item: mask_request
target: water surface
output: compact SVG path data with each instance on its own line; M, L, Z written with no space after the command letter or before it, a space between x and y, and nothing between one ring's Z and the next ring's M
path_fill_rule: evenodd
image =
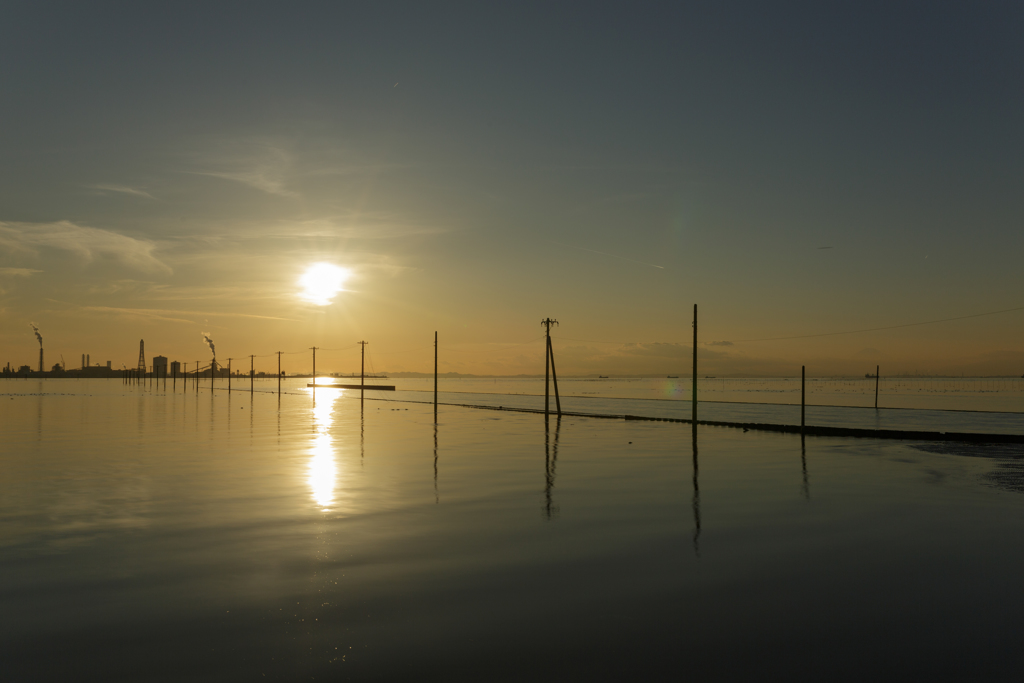
M360 400L351 392L305 390L304 381L287 380L284 394L126 387L118 381L4 382L0 495L0 601L3 611L0 675L6 680L73 680L90 675L112 680L310 680L489 680L732 679L862 680L880 675L929 680L1017 680L1020 668L1021 536L1024 526L1020 455L1014 448L816 438L702 427L695 438L687 425L537 416L441 406L436 421L430 405Z

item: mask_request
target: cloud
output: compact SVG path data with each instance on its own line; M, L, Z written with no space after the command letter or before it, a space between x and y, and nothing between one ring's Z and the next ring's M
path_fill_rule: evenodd
M0 222L0 246L16 251L36 252L40 248L56 249L75 253L87 261L99 256L109 256L136 270L171 272L170 268L153 255L157 245L147 240L141 240L107 230L78 225L69 221L49 223Z
M191 174L213 177L243 184L269 194L288 197L298 197L297 193L287 189L286 184L293 165L291 154L281 147L267 144L243 144L242 147L257 150L240 153L229 152L217 158L208 158L202 165L214 166L212 169L190 171ZM227 145L232 148L238 145Z
M34 274L44 272L38 269L7 267L2 267L0 270L0 277L28 277Z
M275 169L260 167L249 170L234 172L199 171L191 172L195 175L208 176L241 183L270 194L295 198L297 194L286 189L283 177Z
M435 235L445 233L449 229L433 226L421 225L398 220L394 217L364 212L358 215L301 220L281 221L264 229L261 236L281 238L310 237L364 239L390 239L420 235Z
M106 184L96 184L87 186L89 188L105 192L113 192L127 194L135 196L144 197L150 199L155 199L157 198L145 191L127 186Z
M103 313L149 320L159 320L191 323L196 321L173 316L194 316L206 318L217 317L229 317L297 322L293 319L271 316L238 313L232 312L152 309L97 306L86 306L78 308L79 311L93 313Z
M706 342L708 346L734 346L734 343L730 341L714 341L710 342Z

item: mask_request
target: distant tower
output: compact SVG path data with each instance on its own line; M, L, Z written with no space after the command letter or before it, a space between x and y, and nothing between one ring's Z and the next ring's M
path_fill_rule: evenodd
M140 340L140 351L138 365L138 369L143 375L146 371L146 364L144 352L144 340Z
M86 357L86 367L92 366L91 365L91 359L90 354L86 354L85 359Z
M40 347L39 362L39 371L41 374L44 370L44 356L43 349L44 348Z
M81 366L83 370L86 366L87 368L85 354L82 354L81 362Z

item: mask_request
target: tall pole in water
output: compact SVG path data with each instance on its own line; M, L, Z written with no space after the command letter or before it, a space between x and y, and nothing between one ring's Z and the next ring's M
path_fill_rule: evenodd
M562 413L560 406L560 399L557 381L557 375L555 367L555 362L553 356L553 350L552 343L549 336L547 344L551 367L552 379L554 387L556 402L556 411L560 417Z
M365 372L365 345L369 342L363 341L358 342L361 346L361 380L360 387L361 393L360 397L362 403L364 396Z
M231 392L231 362L232 358L228 358L228 390L230 394Z
M801 371L801 430L803 431L805 424L805 366L802 366Z
M693 347L692 370L692 423L695 427L697 423L697 350L698 329L697 304L693 305Z
M278 393L280 397L281 391L281 356L282 352L278 351L277 353L278 357L277 380L278 378Z
M197 396L199 392L200 370L200 364L198 360L196 363L196 378L195 385Z
M435 350L434 359L434 403L435 423L436 423L438 396L438 334L435 330L435 335L434 346Z
M316 351L318 347L310 347L313 352L313 358L312 356L313 366L313 372L312 370L313 378L312 376L314 386L315 388L316 380L316 365L315 361Z
M250 393L252 398L254 391L254 357L252 354L250 357L251 366L250 369Z
M879 378L879 370L880 366L876 365L876 372L875 379L876 377L875 398L875 402L874 406L877 411L878 405Z
M545 357L545 416L549 416L550 381L551 355L550 328L552 324L557 325L559 321L549 318L545 318L541 323L546 329L545 336L546 340L545 344L546 348Z

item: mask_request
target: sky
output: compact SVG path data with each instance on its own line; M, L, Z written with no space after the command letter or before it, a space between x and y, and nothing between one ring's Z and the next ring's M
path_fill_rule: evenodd
M318 371L358 372L360 339L375 371L433 371L433 332L438 331L440 372L507 375L544 373L543 318L554 317L553 344L560 374L690 374L693 304L699 304L699 374L726 375L866 374L880 363L884 373L1019 375L1024 371L1024 194L1020 190L1024 160L1024 8L1019 3L873 2L474 3L470 2L106 3L2 2L0 11L0 364L37 364L38 345L30 323L40 328L49 364L80 365L80 356L134 367L142 338L148 355L208 363L207 333L221 362L256 355L256 370L275 370L278 350L286 372L309 372L315 345ZM312 265L326 263L346 270L343 288L328 300L303 298L300 280Z

